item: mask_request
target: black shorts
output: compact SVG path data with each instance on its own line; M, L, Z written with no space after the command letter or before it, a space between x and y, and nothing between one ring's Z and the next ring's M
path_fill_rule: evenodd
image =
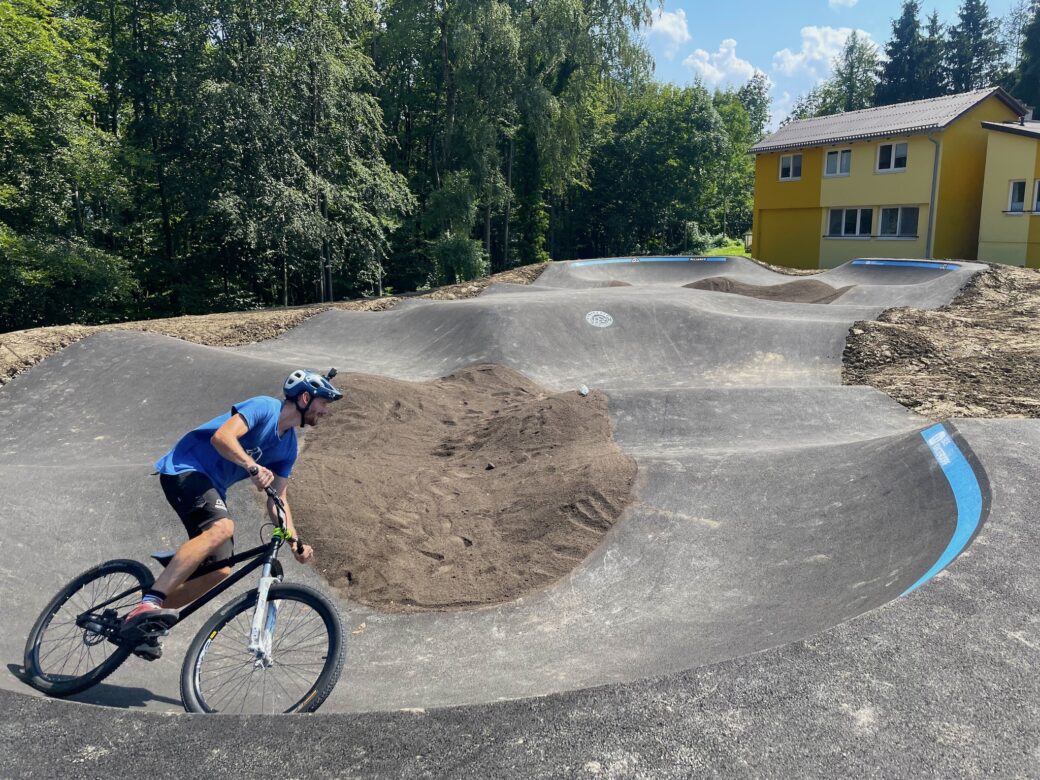
M230 518L224 501L208 477L200 472L191 471L175 475L160 474L160 483L168 501L181 520L190 538L194 538L200 535L217 521ZM205 560L203 565L225 560L233 555L234 544L232 539L222 545L210 556Z

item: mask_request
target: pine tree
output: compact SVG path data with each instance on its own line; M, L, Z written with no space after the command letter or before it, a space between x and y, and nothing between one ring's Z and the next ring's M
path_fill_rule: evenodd
M868 108L873 106L878 77L877 75L880 63L877 48L868 39L861 39L857 32L853 31L850 35L841 54L834 62L834 74L831 80L834 86L840 111L845 112Z
M921 83L920 76L924 53L919 14L921 7L919 0L905 0L901 16L892 23L892 36L885 48L887 61L883 64L874 102L878 105L887 105L915 100L923 97L924 87Z
M1000 79L1005 50L1000 40L998 23L990 16L986 0L965 0L958 11L959 23L950 29L948 59L952 89L956 93L985 88L993 85Z
M938 97L950 94L949 77L945 62L946 58L946 39L944 26L939 19L937 12L933 12L929 18L927 28L921 44L921 63L918 78L920 90L918 94L922 99Z
M1013 94L1028 105L1034 107L1040 106L1040 8L1037 8L1030 23L1025 27L1022 48L1021 62L1016 73L1016 82L1013 88Z

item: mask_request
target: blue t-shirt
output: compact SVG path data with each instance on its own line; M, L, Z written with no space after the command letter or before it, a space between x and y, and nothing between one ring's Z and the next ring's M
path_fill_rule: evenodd
M161 474L175 475L190 471L199 472L208 476L222 497L226 499L226 491L233 484L249 477L245 470L220 455L210 441L215 432L235 414L241 414L249 429L239 440L242 447L256 463L267 468L280 477L288 478L298 455L297 441L295 428L290 428L283 437L278 436L277 425L283 402L271 397L258 396L233 406L230 412L216 417L183 436L172 449L155 463L155 469Z

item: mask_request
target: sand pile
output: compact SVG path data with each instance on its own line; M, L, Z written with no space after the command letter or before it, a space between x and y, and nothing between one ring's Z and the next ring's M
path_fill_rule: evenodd
M821 281L810 279L803 279L782 284L761 286L744 283L723 277L714 277L683 285L687 288L737 294L760 299L797 303L826 304L834 301L846 292L850 287L835 288Z
M483 364L431 382L413 383L365 375L341 376L338 380L346 395L329 418L309 433L292 481L292 503L302 537L315 546L318 570L346 597L377 608L399 611L473 607L501 602L544 587L570 571L594 549L628 503L637 467L613 442L606 397L597 391L583 398L576 392L550 394L511 369Z

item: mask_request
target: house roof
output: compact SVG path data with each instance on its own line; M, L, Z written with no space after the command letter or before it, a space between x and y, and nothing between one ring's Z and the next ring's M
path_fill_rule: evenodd
M756 154L781 150L821 146L874 138L925 133L944 129L967 112L991 96L995 96L1020 116L1025 116L1029 111L1002 88L997 87L965 93L791 122L753 146L749 152Z
M982 125L985 129L999 132L1012 134L1040 140L1040 122L1034 121L1028 121L1023 124L1017 123L1007 123L983 122Z

